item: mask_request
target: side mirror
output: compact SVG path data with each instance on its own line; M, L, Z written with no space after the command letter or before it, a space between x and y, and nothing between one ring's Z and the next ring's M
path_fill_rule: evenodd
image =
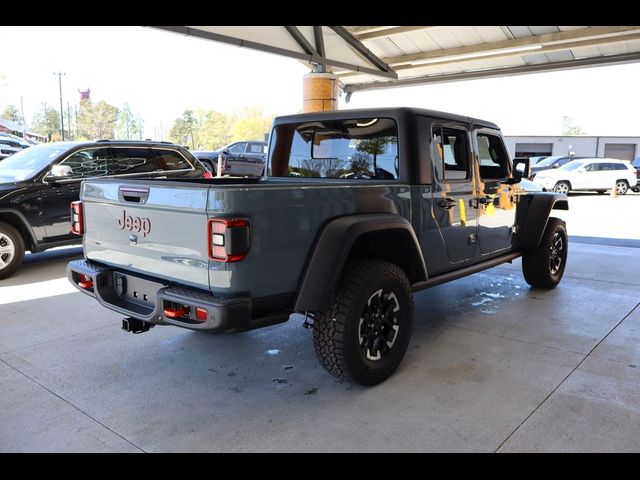
M561 166L558 164L553 164L552 167L554 169L558 168Z
M586 171L587 170L583 167L581 167L577 169L577 172L580 173L585 173Z
M223 149L225 150L222 150L222 153L226 155L229 155L230 153L231 152L227 149Z
M524 178L529 178L531 174L530 162L530 158L519 157L513 158L513 175L515 182L513 183L517 183Z
M70 178L74 175L71 167L67 165L54 165L51 170L47 176L47 179L52 181Z

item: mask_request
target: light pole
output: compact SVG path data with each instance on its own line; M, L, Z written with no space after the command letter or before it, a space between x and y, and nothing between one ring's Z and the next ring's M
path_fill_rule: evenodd
M67 73L65 72L53 72L54 75L58 75L59 79L59 85L60 105L60 109L61 131L61 136L63 142L64 140L64 129L63 108L62 94L61 81L61 77Z

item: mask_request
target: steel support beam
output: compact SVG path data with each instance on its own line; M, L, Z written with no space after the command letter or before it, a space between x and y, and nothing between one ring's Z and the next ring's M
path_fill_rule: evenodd
M373 75L396 79L398 74L385 64L345 30L341 27L329 27L335 30L339 29L342 33L335 32L358 51L369 61L379 68L371 68L336 60L322 56L317 53L304 53L238 38L217 33L209 32L184 26L150 26L150 27L181 34L229 44L233 45L276 54L309 62L310 63L328 65L343 68Z

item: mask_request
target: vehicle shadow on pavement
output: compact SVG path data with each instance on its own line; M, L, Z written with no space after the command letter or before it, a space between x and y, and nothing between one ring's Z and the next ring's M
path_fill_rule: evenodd
M82 258L82 246L71 247L51 250L39 253L25 255L23 263L16 273L7 279L0 280L0 288L7 286L13 286L44 281L59 278L66 277L66 265L68 261Z

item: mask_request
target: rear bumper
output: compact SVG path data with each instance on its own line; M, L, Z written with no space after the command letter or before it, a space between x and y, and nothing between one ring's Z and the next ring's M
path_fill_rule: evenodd
M169 324L195 330L222 331L241 331L282 322L287 320L289 315L284 313L258 318L252 318L252 300L248 297L223 298L196 289L180 286L170 286L153 279L142 278L129 273L107 268L86 260L76 260L67 264L67 275L70 282L80 291L96 299L103 306L119 313L153 324ZM206 320L196 319L196 309L206 310ZM178 307L184 310L184 315L174 316ZM80 275L86 277L81 282Z

